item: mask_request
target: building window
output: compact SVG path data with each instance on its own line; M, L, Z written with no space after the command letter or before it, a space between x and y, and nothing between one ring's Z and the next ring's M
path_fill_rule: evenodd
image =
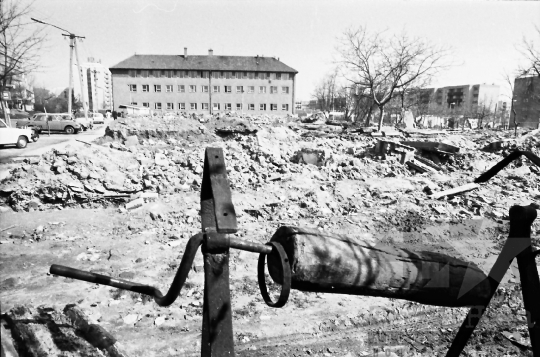
M220 104L218 103L213 103L213 110L220 110Z
M282 89L282 94L289 94L289 87L287 86L283 86Z
M242 104L241 103L237 103L236 106L236 110L242 110Z
M232 91L232 86L225 86L225 93L231 93Z
M185 103L178 103L178 106L179 110L185 110L186 108L186 107Z
M149 85L142 85L142 91L145 92L149 92Z
M148 108L150 107L148 102L143 102L142 105L143 107Z
M225 74L224 75L225 79L231 79L231 74L232 76L231 72L227 71L223 73Z
M251 103L249 104L248 105L248 110L255 110L255 104Z
M174 108L174 104L172 103L167 103L167 110L173 110Z
M260 86L259 89L259 93L261 94L266 93L266 87L264 86Z
M185 85L178 85L178 92L185 93Z
M137 106L138 105L137 102L131 102L130 105Z
M254 79L255 75L254 72L248 72L248 78L250 79Z
M263 79L261 80L267 79L267 73L265 72L259 72L258 75L258 79Z
M209 72L207 71L203 71L202 74L202 78L207 79L209 78Z
M254 93L255 90L253 89L256 87L252 86L249 86L248 89L248 93Z
M189 88L189 92L191 93L195 93L196 91L196 86L194 85L190 85ZM196 103L191 103L194 104Z
M288 105L289 104L282 104L282 110L284 111L288 111L289 110Z
M283 80L289 80L289 73L282 73L281 77L282 76L281 80L282 79Z
M270 109L272 111L277 111L277 104L271 104Z
M166 85L166 92L173 92L173 85Z
M161 92L161 85L154 85L154 91L157 92Z
M209 104L207 103L202 103L202 110L208 110L209 108Z
M278 92L277 86L270 86L270 93L273 94L277 94Z
M220 91L220 86L213 86L213 92L215 93L219 93Z
M165 70L164 72L164 76L167 78L172 78L172 71L168 70Z
M243 93L243 86L237 86L236 89L237 93Z
M161 76L161 71L159 70L153 70L152 72L152 76L156 78L162 77Z
M276 73L276 80L281 80L281 73Z
M186 78L186 76L185 71L181 70L177 72L178 77L181 78Z
M242 79L242 72L236 72L236 79Z
M230 103L226 103L225 106L225 110L230 110L228 111L232 110L232 104Z
M136 77L137 75L137 71L135 70L128 70L128 76L131 77Z
M155 109L157 110L161 110L162 108L162 107L161 103L155 103Z
M141 77L146 78L148 78L149 74L149 71L147 70L141 70Z
M209 86L203 85L204 86L200 86L202 87L201 90L203 93L208 93L209 91Z
M190 109L193 110L197 110L197 103L190 103Z
M276 73L271 73L273 72L269 73L269 79L271 80L275 80L276 78Z
M259 109L259 110L264 111L266 110L266 104L260 104Z
M137 92L137 85L131 84L130 83L129 88L130 92Z
M214 72L212 72L212 76L214 79L218 79L222 78L222 73L218 71Z

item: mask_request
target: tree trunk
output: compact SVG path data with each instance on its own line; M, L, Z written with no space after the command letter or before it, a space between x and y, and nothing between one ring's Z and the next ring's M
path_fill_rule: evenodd
M372 110L373 106L371 105L370 104L369 109L364 121L365 122L365 126L369 126L370 125L370 121L372 113Z
M379 116L378 127L378 131L380 132L382 127L384 115L384 108L383 106L379 106Z
M278 229L270 240L283 245L291 266L291 288L305 291L322 292L385 297L402 299L432 305L453 307L481 305L491 296L492 288L488 277L474 264L439 253L423 251L415 252L397 247L377 245L371 240L364 240L354 237L321 232L315 229L308 229L284 226ZM281 260L274 253L268 256L268 268L273 281L282 284Z

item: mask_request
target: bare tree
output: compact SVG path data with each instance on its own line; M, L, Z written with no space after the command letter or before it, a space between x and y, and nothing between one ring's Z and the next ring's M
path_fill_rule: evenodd
M336 103L335 102L338 95L338 86L336 82L337 81L338 73L337 69L329 73L324 76L324 77L315 88L312 96L317 102L317 109L321 110L327 119L329 114L333 109Z
M11 83L14 77L29 73L37 69L39 58L39 51L44 41L44 34L41 28L33 26L29 21L29 15L31 11L32 2L26 4L22 1L18 0L0 0L0 92L2 96L0 100L5 119L9 122L9 117L7 114L7 103L3 98L3 94Z
M524 36L521 43L517 47L518 51L523 55L524 60L524 64L518 67L517 72L518 77L523 76L531 75L536 77L540 77L540 27L535 26L535 30L536 39L529 38Z
M423 86L430 82L432 76L442 69L447 67L448 49L434 45L424 39L410 37L405 33L388 37L385 32L370 32L362 26L357 29L348 29L339 40L337 49L340 55L340 62L347 71L346 78L353 83L368 89L369 93L379 110L379 130L381 129L384 113L384 107L392 98L396 92L407 88Z
M475 107L476 111L474 116L478 119L478 128L481 129L484 121L485 119L489 119L495 114L497 105L493 103L493 99L492 98L488 101L482 101Z

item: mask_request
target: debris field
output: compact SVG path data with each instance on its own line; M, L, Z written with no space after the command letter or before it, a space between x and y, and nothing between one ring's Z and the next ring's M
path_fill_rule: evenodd
M187 239L200 231L200 193L205 147L222 147L240 231L234 236L265 244L283 224L372 239L380 245L393 244L417 251L434 251L472 262L488 274L509 234L508 210L512 205L540 205L540 168L526 158L518 159L486 183L474 184L474 180L517 148L540 156L540 136L538 131L508 131L486 130L444 131L383 128L381 135L347 124L302 123L295 118L230 114L219 116L188 115L122 119L109 123L105 136L90 144L78 143L1 168L9 171L0 182L0 296L3 332L11 329L15 347L19 344L13 316L30 313L54 316L72 303L92 322L112 334L126 356L199 356L202 319L203 286L202 257L199 252L179 299L169 307L159 307L146 296L47 274L53 263L156 286L166 292L179 265ZM257 254L231 249L231 288L236 352L240 356L358 356L399 355L444 356L469 309L445 308L377 297L314 293L294 291L283 309L270 309L261 299L256 276ZM464 351L464 356L532 356L515 261ZM539 249L540 225L536 219L532 232L534 248ZM103 349L100 353L114 355Z

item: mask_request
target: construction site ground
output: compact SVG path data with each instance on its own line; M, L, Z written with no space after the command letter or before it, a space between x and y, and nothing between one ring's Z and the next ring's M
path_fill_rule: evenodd
M390 155L382 158L375 149L379 138L345 129L322 125L316 130L289 119L253 118L230 119L182 117L185 124L142 131L146 124L111 123L104 137L90 145L78 142L26 162L2 165L0 233L0 292L1 314L8 314L15 306L46 306L62 310L67 304L77 304L91 320L109 331L131 356L200 356L204 278L202 256L199 252L180 297L170 307L160 307L147 296L48 274L51 264L58 264L155 286L165 293L177 270L188 238L200 231L200 189L204 151L207 146L223 147L240 231L234 236L265 244L282 224L364 237L416 251L428 250L446 254L477 264L487 275L509 234L508 209L514 204L537 204L540 199L538 169L525 159L513 164L500 175L472 191L434 200L426 193L446 190L469 182L504 157L513 146L538 153L540 139L535 135L494 152L482 149L493 140L514 140L513 132L464 131L417 139L397 139L452 143L461 149L459 155L441 155L441 171L420 173L409 168ZM387 298L292 291L288 303L281 309L268 308L260 295L256 273L258 254L232 249L230 275L235 346L237 356L444 356L469 309L436 307ZM532 356L519 283L519 274L515 261L464 351L463 356ZM532 231L537 250L540 228L537 218ZM309 165L302 153L316 153L317 163ZM143 193L158 193L151 199L140 199ZM129 206L137 198L142 203Z

